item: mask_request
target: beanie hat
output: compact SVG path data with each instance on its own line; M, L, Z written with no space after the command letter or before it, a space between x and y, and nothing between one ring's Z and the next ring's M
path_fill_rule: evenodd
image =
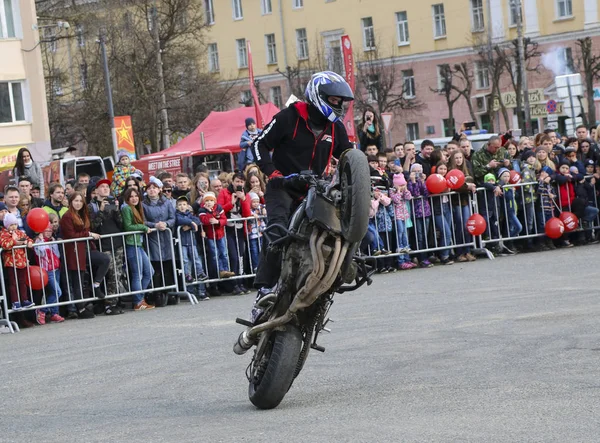
M254 200L260 200L260 197L254 192L250 192L249 195L251 201Z
M151 176L149 180L149 182L148 186L151 184L153 184L157 186L158 188L162 188L163 186L163 182L154 176Z
M4 216L4 226L7 228L13 224L17 224L18 226L18 219L14 214L10 213Z
M7 211L8 209L5 203L1 202L0 203L0 211L5 211L5 210Z
M592 159L590 158L585 161L585 166L595 166L596 164L596 162Z
M578 173L580 172L576 166L571 166L569 169L571 173Z
M542 167L541 171L545 172L549 175L551 175L555 172L548 166L543 166L545 167Z
M413 163L410 168L410 172L413 172L413 169L419 167L423 168L421 167L423 166L419 163Z
M570 146L565 149L565 153L577 152L577 149L574 147Z
M503 174L508 172L509 173L511 172L506 168L500 168L497 175L499 179L502 175Z
M495 174L489 173L484 176L484 182L486 182L486 183L491 180L493 180L495 181L496 179L494 175Z
M247 128L249 125L254 124L256 123L254 119L250 117L245 119L245 127Z
M570 167L570 162L566 159L564 159L560 161L559 166L559 167L565 165Z
M405 186L407 183L405 178L403 174L394 174L393 179L393 185L396 186Z
M118 150L117 153L117 160L120 161L122 157L129 157L129 155L127 151L125 150Z
M535 157L535 153L530 148L522 153L521 158L522 161L525 162L531 157Z
M203 195L202 200L204 202L208 200L212 200L216 202L216 198L215 193L211 192L207 192Z

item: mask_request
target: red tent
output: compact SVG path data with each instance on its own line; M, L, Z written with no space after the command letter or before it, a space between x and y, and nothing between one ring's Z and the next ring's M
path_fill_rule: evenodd
M140 159L148 160L162 158L175 155L191 155L202 152L208 154L235 153L239 151L240 138L245 128L245 119L250 117L255 119L255 107L242 107L230 111L222 112L211 112L207 118L188 136L166 150L144 156ZM267 124L272 118L279 110L273 103L261 104L261 110ZM202 151L201 133L204 133L205 151Z

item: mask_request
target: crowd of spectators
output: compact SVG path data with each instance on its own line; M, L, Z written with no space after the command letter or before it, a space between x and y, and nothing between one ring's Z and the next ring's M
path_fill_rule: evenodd
M154 288L173 287L178 274L173 268L174 261L189 289L201 301L225 292L237 295L249 293L258 260L267 215L264 204L266 178L246 153L238 157L237 171L211 173L202 164L194 177L182 172L175 174L160 170L146 179L123 152L114 170L112 181L82 173L65 185L49 183L45 195L38 176L18 175L16 186L9 186L0 205L0 240L7 293L12 310L17 312L40 303L42 293L46 304L95 298L95 303L80 302L34 310L36 323L61 322L68 318L91 318L102 312L108 316L123 313L125 299L105 296L132 292L130 303L136 312L176 302L175 296ZM600 148L586 127L577 127L577 138L561 138L553 131L516 139L509 134L491 138L485 147L474 153L467 137L459 133L441 149L427 139L418 146L409 141L384 150L381 129L373 111L366 111L359 131L361 146L370 166L372 187L369 229L361 245L361 253L373 258L379 273L474 261L473 239L466 228L466 222L476 209L488 221L484 238L496 255L598 242L592 229L581 230L555 241L533 235L544 231L544 221L567 209L576 214L587 228L599 216L596 202L600 187ZM459 169L465 177L465 184L455 191L431 195L425 180L432 174L445 175ZM32 291L24 283L28 278L26 269L33 264L42 267L50 277L44 292ZM49 215L49 224L43 232L33 232L26 219L32 208L43 208ZM242 143L248 143L259 134L252 119L248 119ZM30 154L24 153L18 172L37 171ZM174 237L178 240L182 258L172 252ZM520 185L514 186L511 171L520 173ZM57 245L54 240L80 240ZM511 242L500 242L500 238L510 238ZM19 320L27 326L26 315Z

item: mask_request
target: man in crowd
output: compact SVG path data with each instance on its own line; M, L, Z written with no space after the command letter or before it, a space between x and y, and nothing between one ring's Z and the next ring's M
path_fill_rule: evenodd
M421 144L421 151L416 157L415 162L421 164L423 168L423 173L428 177L431 173L431 168L436 165L431 165L430 160L431 153L433 152L435 147L434 143L430 140L426 139Z
M52 213L56 214L59 219L67 212L68 208L64 203L65 197L65 192L63 186L57 183L55 183L50 186L49 191L49 197L44 203L42 207L44 210L50 214Z
M77 184L80 185L85 185L86 187L89 185L90 181L90 175L84 172L82 172L77 175Z
M13 186L8 186L5 192L5 202L7 209L8 213L12 214L16 216L18 221L18 228L22 230L23 228L23 220L21 216L20 211L17 207L20 199L20 194L18 188Z
M176 176L176 185L177 189L173 193L173 197L176 199L181 196L185 196L191 189L191 181L187 173L178 173Z
M101 235L116 234L123 232L122 217L116 199L111 195L110 186L111 182L105 178L97 182L95 187L96 193L96 197L92 199L88 206L92 231ZM110 254L112 261L108 272L106 276L106 287L105 294L112 295L127 292L119 280L119 276L124 276L124 246L123 237L119 236L104 238L100 240L101 251ZM114 315L123 313L123 310L117 306L117 298L113 298L105 300L105 315Z
M213 179L210 183L211 188L217 197L223 188L223 185L221 181L217 178L218 179Z
M20 193L28 197L30 202L30 209L37 208L41 208L44 202L42 199L33 197L32 194L32 186L30 178L25 176L20 178L18 186Z
M379 152L378 147L374 144L368 144L365 149L365 154L367 157L372 156L377 156Z
M401 160L404 172L410 174L410 168L416 160L416 151L414 143L411 141L407 141L404 145L404 158Z

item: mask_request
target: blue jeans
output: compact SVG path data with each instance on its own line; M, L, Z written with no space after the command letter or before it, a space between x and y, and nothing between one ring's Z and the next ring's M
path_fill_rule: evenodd
M467 232L466 225L467 221L471 215L470 207L468 205L462 206L459 205L452 208L455 229L456 241L457 244L463 244L472 242L472 236ZM460 255L470 253L472 247L468 246L454 248L457 255Z
M401 249L409 246L407 230L406 225L406 221L398 219L396 219L397 239L397 248ZM410 261L410 256L406 253L401 253L398 257L398 264L401 265Z
M374 219L370 219L368 226L368 230L371 234L373 239L369 246L371 255L375 251L380 250L383 246L383 241L375 225Z
M126 251L127 265L130 271L131 277L131 288L133 292L146 290L150 284L154 271L147 254L143 248L136 246L126 245ZM144 298L145 293L137 293L132 295L134 305L139 304Z
M48 283L45 289L46 300L46 304L50 304L57 303L62 295L60 284L60 270L56 270L52 271L47 271L48 277ZM52 315L60 313L57 306L46 308L41 310Z
M427 240L430 223L431 219L428 215L427 217L417 217L415 221L417 237L417 249L420 250L426 249L431 245L428 245ZM419 260L422 261L427 260L428 256L427 253L419 253Z
M191 245L182 245L183 265L185 276L197 277L201 274L204 274L204 269L202 263L202 261L197 248L195 244ZM202 283L195 283L189 288L199 295L205 294L205 285Z
M452 246L452 214L449 203L442 203L442 215L434 215L435 222L435 226L440 232L440 241L437 247ZM441 251L441 259L443 260L448 258L450 253L449 249Z
M553 213L552 210L544 210L540 208L538 208L536 212L537 224L538 233L545 233L545 225L548 220L553 217Z
M250 262L252 273L255 273L258 266L260 254L260 238L253 238L249 240L250 257L251 263Z
M582 219L583 220L589 222L593 222L598 215L599 211L596 207L592 206L588 206L584 208L584 213Z
M221 271L229 271L229 260L226 241L224 237L218 240L212 239L206 239L206 244L210 259L209 266L214 270L217 275Z
M523 227L514 211L509 211L507 215L508 226L509 230L509 236L512 237L517 237L520 233L521 232Z
M238 275L242 275L243 273L245 251L246 245L244 233L244 229L238 229L230 227L226 227L228 257L230 261L230 267L224 270L230 270Z

